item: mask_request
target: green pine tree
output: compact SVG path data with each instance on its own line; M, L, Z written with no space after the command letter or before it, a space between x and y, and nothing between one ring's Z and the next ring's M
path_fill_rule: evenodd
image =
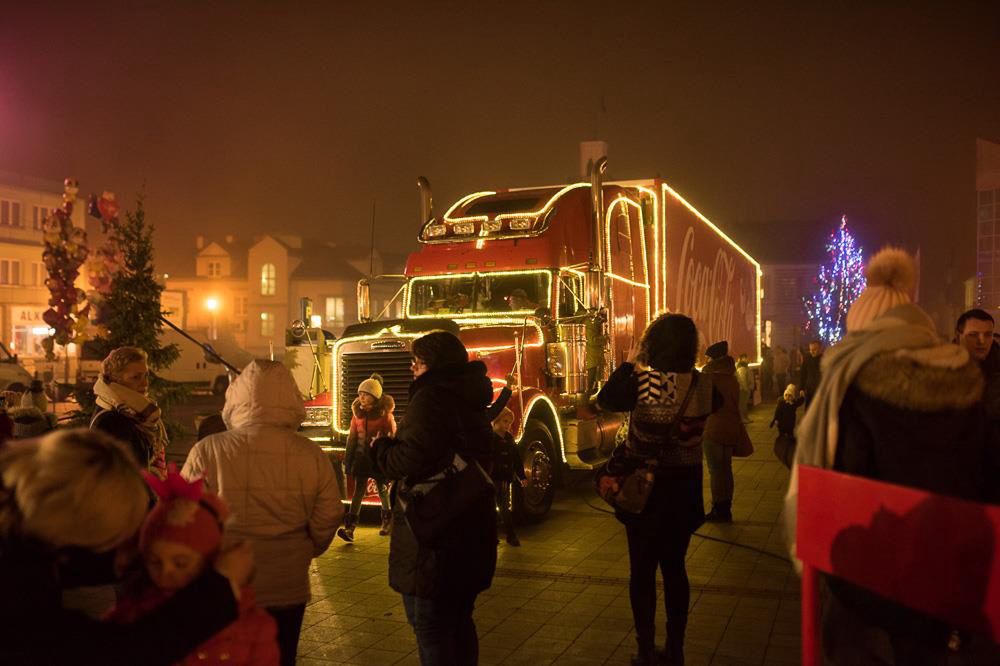
M185 399L189 393L184 386L156 377L156 371L169 367L181 354L177 344L161 345L160 337L163 332L161 298L163 287L154 277L153 225L146 223L143 196L138 195L134 212L126 211L125 218L112 232L122 254L122 268L113 279L110 293L101 307L101 315L97 323L103 324L109 332L106 337L98 337L87 343L103 358L114 349L123 346L136 346L146 351L153 376L150 385L150 396L164 409ZM91 386L78 386L75 394L81 409L75 415L74 423L87 424L95 408L94 395ZM178 425L168 421L167 425L171 435L177 433Z
M108 329L108 337L96 338L95 346L103 356L120 346L136 346L148 352L150 369L154 372L168 367L180 356L178 345L161 346L159 339L163 332L161 298L163 287L154 277L153 226L145 221L143 195L137 198L135 212L126 211L125 219L113 232L123 255L123 266L112 282L112 290L102 307L101 323Z

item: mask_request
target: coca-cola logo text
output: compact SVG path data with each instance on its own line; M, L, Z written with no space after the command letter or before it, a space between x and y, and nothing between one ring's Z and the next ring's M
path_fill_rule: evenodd
M678 311L688 315L695 321L704 340L709 343L721 340L733 340L737 301L746 298L744 285L734 285L737 269L737 263L734 257L722 247L717 250L711 266L698 260L693 254L695 246L695 229L689 226L685 235L680 256L677 292ZM734 287L738 292L733 294Z

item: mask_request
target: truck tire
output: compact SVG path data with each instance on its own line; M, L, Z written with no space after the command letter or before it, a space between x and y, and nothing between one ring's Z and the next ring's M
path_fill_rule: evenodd
M212 387L212 393L217 396L224 395L229 386L229 382L227 377L223 376L218 376L215 380Z
M528 479L528 485L522 489L516 481L512 485L514 496L514 504L515 516L524 521L538 521L550 510L555 493L557 464L554 454L554 441L550 431L544 423L536 419L529 419L519 445L519 449Z

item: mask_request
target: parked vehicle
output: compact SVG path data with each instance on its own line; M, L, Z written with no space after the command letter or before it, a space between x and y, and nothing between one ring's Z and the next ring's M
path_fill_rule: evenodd
M162 345L178 344L180 355L169 367L156 372L158 376L164 379L188 385L193 391L220 395L226 392L229 383L227 370L223 365L206 353L202 347L175 331L169 329L164 331L160 339ZM103 357L94 341L81 344L79 367L79 380L88 383L94 383L100 374ZM233 338L221 338L210 342L212 346L218 354L236 367L241 368L252 360L252 355L238 346ZM203 329L193 329L189 332L195 339L207 341L207 331Z
M513 431L528 473L529 485L515 498L518 511L529 518L543 515L551 506L559 473L565 469L591 469L604 462L614 446L623 416L597 410L593 397L614 366L623 361L651 319L666 311L686 313L696 321L703 346L724 338L734 350L760 362L760 265L666 183L656 179L604 183L605 158L591 168L591 183L481 191L461 198L441 216L432 212L429 183L421 177L422 207L417 239L422 247L407 259L402 318L370 321L367 280L358 284L359 321L330 344L330 405L312 404L329 410L331 427L315 439L340 452L349 427L351 403L358 383L375 371L383 377L385 390L396 399L396 419L406 418L412 339L441 328L455 332L469 349L470 358L484 361L497 391L508 385L514 393L508 405L515 412Z
M224 394L229 384L227 369L215 358L206 353L204 348L174 330L165 330L161 337L161 345L177 344L181 355L168 367L157 372L158 376L169 381L185 384L195 391L217 395ZM209 341L207 329L192 329L187 332L195 339L210 344L217 354L237 368L242 368L253 359L251 354L238 346L232 337L223 337Z
M23 391L27 390L31 383L33 377L19 362L17 355L11 353L5 344L0 341L0 390Z

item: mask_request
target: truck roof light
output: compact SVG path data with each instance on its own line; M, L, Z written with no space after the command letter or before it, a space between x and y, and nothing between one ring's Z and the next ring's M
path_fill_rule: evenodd
M533 219L529 218L514 218L509 220L509 228L512 230L528 230L532 227Z
M446 235L447 227L443 224L430 224L425 229L425 235L430 238L438 237Z
M492 233L500 231L502 227L502 221L494 219L496 220L487 220L482 223L481 228L483 233Z
M469 235L475 232L475 224L472 222L460 222L452 225L452 230L454 234L461 235Z

